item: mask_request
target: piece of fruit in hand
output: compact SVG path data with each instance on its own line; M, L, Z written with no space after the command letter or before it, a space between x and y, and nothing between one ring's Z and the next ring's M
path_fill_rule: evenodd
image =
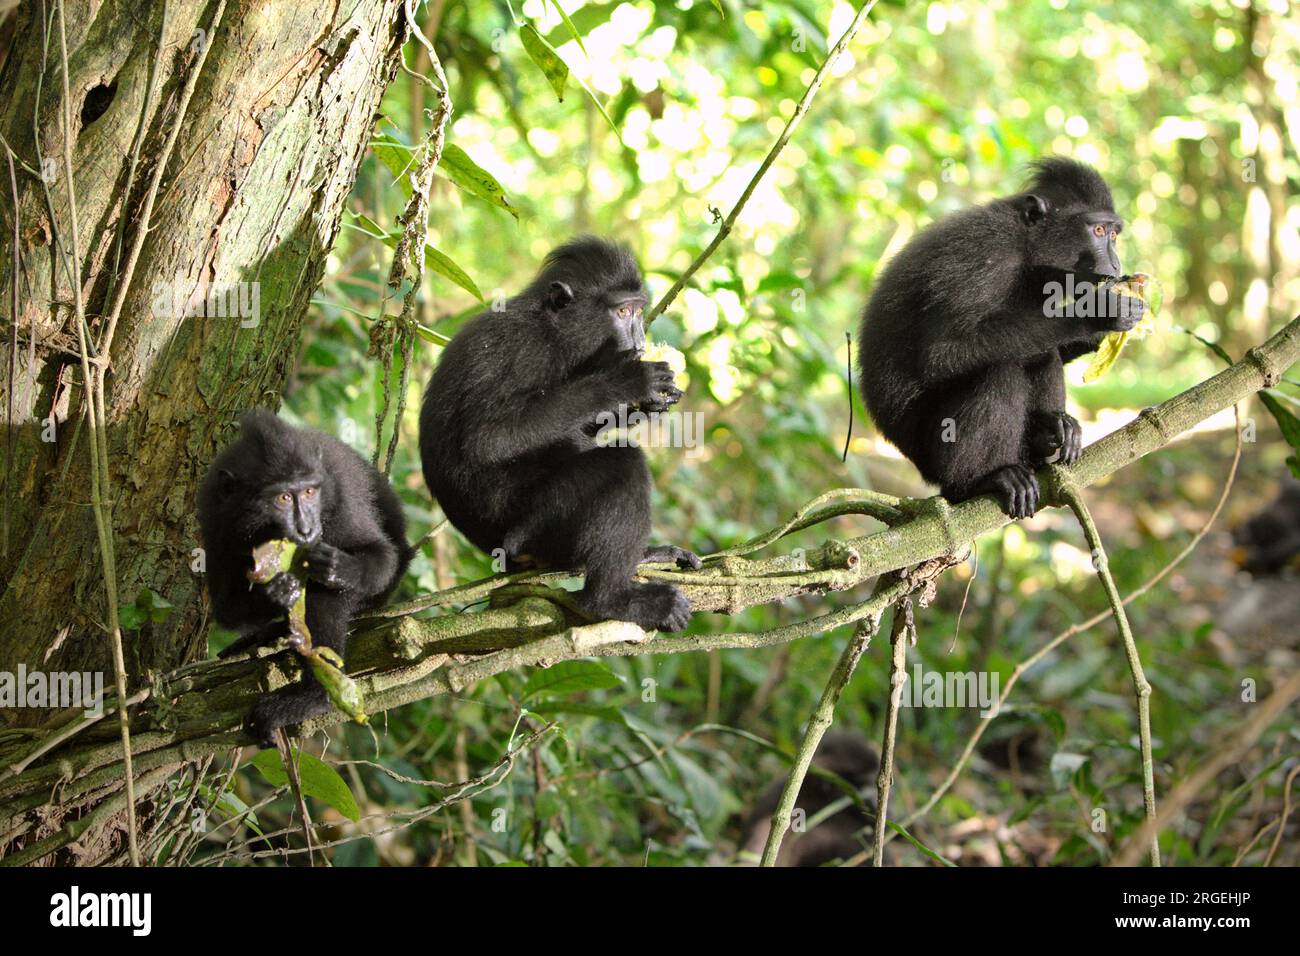
M664 362L668 364L675 374L675 383L678 388L685 388L685 374L686 362L683 353L671 346L662 343L648 342L640 357L642 361L651 362Z
M1115 363L1129 337L1142 338L1155 329L1155 320L1163 301L1162 287L1151 275L1144 273L1135 273L1120 280L1111 288L1116 294L1141 299L1146 305L1146 310L1141 320L1131 330L1107 334L1084 372L1083 380L1090 383L1101 377Z

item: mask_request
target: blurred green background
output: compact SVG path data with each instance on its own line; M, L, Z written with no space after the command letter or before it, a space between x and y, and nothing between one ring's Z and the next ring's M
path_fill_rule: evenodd
M1120 243L1126 269L1154 273L1166 293L1158 333L1129 347L1109 375L1085 387L1071 368L1071 406L1091 441L1223 366L1188 330L1237 356L1300 311L1300 19L1284 1L880 3L721 247L650 333L686 353L691 383L680 408L706 416L700 453L655 449L656 539L712 552L779 524L810 497L843 485L925 496L916 471L877 437L856 395L850 455L840 462L849 421L846 344L881 262L943 213L1020 188L1026 162L1053 151L1097 165L1129 224ZM509 211L436 178L429 241L469 276L485 300L517 291L558 239L587 230L630 243L659 295L715 235L714 212L729 212L855 9L845 2L562 2L582 47L552 1L427 3L418 14L445 67L455 108L447 139L501 184ZM769 650L604 660L589 692L556 696L528 691L520 672L380 717L378 757L367 731L352 726L332 740L326 758L377 759L410 781L350 763L345 775L366 819L339 827L346 838L386 828L381 817L431 807L445 792L411 781L468 779L498 764L511 741L553 719L560 729L461 802L378 838L352 839L331 851L335 863L696 864L733 861L744 815L763 786L783 775L792 749L849 633L845 629ZM1110 620L1066 642L1022 681L957 786L912 831L932 852L958 864L1103 863L1142 815L1131 681ZM1157 786L1165 794L1252 714L1242 682L1266 690L1297 665L1296 572L1252 580L1230 562L1227 529L1265 505L1286 474L1287 449L1269 412L1252 400L1240 473L1218 526L1186 563L1129 610L1154 690ZM946 576L935 606L920 613L917 658L927 670L1009 672L1053 635L1105 607L1079 528L1056 510L979 541L979 561ZM286 399L287 414L372 452L381 374L367 350L372 322L401 308L385 288L392 250L358 228L344 228L317 299ZM1125 594L1167 563L1210 514L1230 468L1234 439L1230 412L1087 493ZM1168 863L1259 864L1270 851L1300 733L1294 719L1213 784L1163 840ZM426 137L431 95L420 83L399 75L376 129L397 146L365 161L351 210L391 230L406 201L391 158ZM895 816L921 805L948 771L980 717L970 708L904 710ZM442 518L420 477L416 433L420 392L441 350L419 340L393 473L417 540ZM399 598L488 575L490 563L450 528L423 546ZM886 690L887 640L870 649L838 708L836 726L878 740ZM755 630L810 617L865 595L839 594L693 620L692 632ZM445 335L484 306L461 285L432 273L419 302L422 325ZM571 71L562 101L520 43L524 22L549 39ZM841 518L776 545L782 551L874 529L869 518ZM895 863L934 865L934 858L897 840ZM266 785L253 772L239 774L242 796L252 802ZM1300 862L1294 841L1284 841L1272 862ZM412 42L406 61L424 73L428 57Z

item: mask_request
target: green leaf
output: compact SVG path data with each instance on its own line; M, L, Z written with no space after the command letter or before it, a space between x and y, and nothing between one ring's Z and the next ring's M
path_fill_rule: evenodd
M700 817L706 820L713 820L722 814L722 792L713 775L703 769L700 765L678 750L672 750L669 756L681 776L682 785L689 798L692 807Z
M594 689L606 689L619 686L621 681L605 665L596 662L576 660L560 662L546 669L535 671L529 678L523 689L521 701L536 696L554 697Z
M461 147L448 142L445 147L434 172L462 190L506 211L518 221L519 211L511 205L500 182L471 159ZM392 173L404 195L409 198L413 191L407 174L416 164L413 149L390 134L379 133L372 138L371 149L384 166Z
M1260 399L1276 421L1283 437L1291 448L1300 453L1300 420L1273 395L1267 389L1258 393ZM1287 462L1294 475L1297 467L1293 462L1294 456Z
M377 158L394 175L396 183L408 198L413 191L406 173L415 166L414 150L388 133L377 133L372 137L371 148Z
M151 589L145 588L140 591L132 604L123 606L119 610L119 626L125 630L137 630L148 622L159 623L166 619L174 606Z
M425 243L425 264L426 268L448 279L477 298L481 303L486 300L471 277L449 257L435 248L431 244ZM357 224L353 228L383 242L391 248L396 248L399 233L388 231L364 214L350 213ZM421 336L438 344L446 344L446 339L428 330L424 330L435 338L425 335Z
M435 172L452 182L459 188L508 212L518 221L519 211L511 205L501 184L489 173L483 169L459 146L450 143L445 146Z
M521 40L526 52L547 78L559 101L564 101L564 90L570 70L552 46L531 24L525 23L520 26Z
M621 711L614 707L582 702L544 701L533 705L530 709L535 713L542 716L550 716L568 714L594 717L603 721L617 724L626 725L626 720Z
M426 268L448 279L477 298L481 302L485 302L484 297L470 276L450 258L426 242L425 249L425 264Z
M131 631L140 629L147 619L146 612L134 605L127 605L119 608L119 624L121 629Z
M564 88L569 75L569 69L550 43L531 24L525 23L520 25L521 40L530 57L546 76L560 101L564 100ZM621 133L600 100L581 78L574 76L576 80L614 132L622 145Z
M1234 364L1232 357L1219 345L1201 336L1189 329L1183 328L1182 330L1194 338L1217 356L1227 364L1230 365Z
M359 807L347 784L336 770L310 753L291 749L297 766L303 794L320 800L354 823L360 819ZM277 787L288 784L288 775L278 750L268 750L259 751L252 763L269 783Z
M900 825L892 820L886 820L887 825L925 855L947 867L956 867L955 863L949 860L919 841Z
M226 820L241 818L241 822L260 836L263 832L255 812L251 810L245 802L234 793L227 791L216 797L214 791L206 785L200 784L199 793L212 805L214 810L220 812Z
M568 14L559 3L558 0L551 0L552 4L558 12L568 29L573 38L577 43L584 55L588 55L581 35Z

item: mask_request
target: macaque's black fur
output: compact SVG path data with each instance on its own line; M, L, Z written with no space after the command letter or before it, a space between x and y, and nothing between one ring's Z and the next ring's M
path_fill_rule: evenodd
M254 546L275 539L290 539L305 548L308 574L306 620L314 644L345 653L349 623L358 610L380 604L398 584L414 553L407 541L401 503L386 478L345 443L325 433L293 427L266 409L253 409L242 415L240 437L217 456L199 485L198 514L206 555L206 577L214 615L219 624L242 635L222 656L287 635L287 611L302 591L296 577L284 571L264 585L248 581ZM326 692L304 667L304 681L260 698L249 719L254 733L265 745L272 743L274 731L329 710Z
M867 407L880 430L953 502L992 492L1011 517L1029 516L1037 509L1039 492L1034 469L1052 459L1072 464L1081 452L1080 424L1066 412L1063 365L1097 348L1106 332L1128 330L1142 317L1142 301L1127 297L1123 309L1110 285L1122 272L1113 237L1122 227L1105 180L1092 168L1064 157L1039 160L1026 191L947 216L916 235L883 270L863 316L859 344L860 381ZM1050 282L1065 285L1071 274L1075 290L1097 282L1102 315L1093 318L1048 316L1044 307Z
M1277 574L1290 565L1300 566L1300 489L1300 482L1287 477L1275 499L1233 531L1232 535L1235 546L1234 557L1243 568L1257 576Z
M633 582L634 570L644 560L676 561L682 567L699 567L698 557L672 546L646 549L651 530L651 481L643 452L637 447L602 447L596 443L598 416L635 406L644 411L664 411L681 397L667 363L639 361L645 342L643 317L647 296L639 268L627 248L585 236L554 249L531 284L521 294L471 319L445 348L425 394L420 419L420 447L425 480L451 522L479 549L504 555L508 569L530 566L585 570L587 582L578 599L592 618L629 620L647 629L680 630L689 621L689 602L679 590L667 584Z

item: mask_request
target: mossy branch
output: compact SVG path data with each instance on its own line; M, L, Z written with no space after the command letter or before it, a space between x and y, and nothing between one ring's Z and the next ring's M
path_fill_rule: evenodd
M1065 500L1081 525L1091 552L1093 565L1104 589L1123 643L1134 686L1137 707L1143 783L1144 806L1147 821L1153 824L1157 816L1154 786L1154 770L1150 720L1151 685L1146 678L1121 596L1109 568L1109 563L1100 535L1076 484L1065 470L1053 467L1053 471L1058 495ZM1151 864L1157 868L1161 864L1156 831L1151 831L1149 852Z
M648 635L623 622L588 623L579 616L563 592L543 586L554 575L520 574L465 585L417 603L422 609L492 598L485 610L425 617L372 617L353 639L348 669L362 687L371 713L462 689L504 671L589 656L624 656L772 646L854 624L880 612L912 588L906 581L876 592L870 599L800 622L760 632ZM728 613L797 596L849 590L889 572L956 555L971 541L1008 523L990 496L951 506L939 497L915 504L861 496L862 511L901 521L886 529L813 549L757 558L725 553L711 558L699 572L644 568L643 577L678 582L698 612ZM298 677L290 654L279 652L256 658L195 662L154 678L151 696L131 714L136 775L199 760L251 741L240 728L256 696ZM1163 403L1088 448L1075 467L1063 470L1079 488L1091 485L1171 441L1191 427L1277 381L1300 357L1300 316L1231 367ZM123 785L122 747L102 720L81 731L0 784L0 834L23 826L23 815L50 802L51 787L58 782L61 803L95 805ZM20 764L41 741L0 748L0 765ZM785 527L802 526L807 518L842 513L840 507L815 506ZM344 715L331 712L303 727L309 733L343 721ZM1049 474L1041 475L1052 507L1063 503Z

